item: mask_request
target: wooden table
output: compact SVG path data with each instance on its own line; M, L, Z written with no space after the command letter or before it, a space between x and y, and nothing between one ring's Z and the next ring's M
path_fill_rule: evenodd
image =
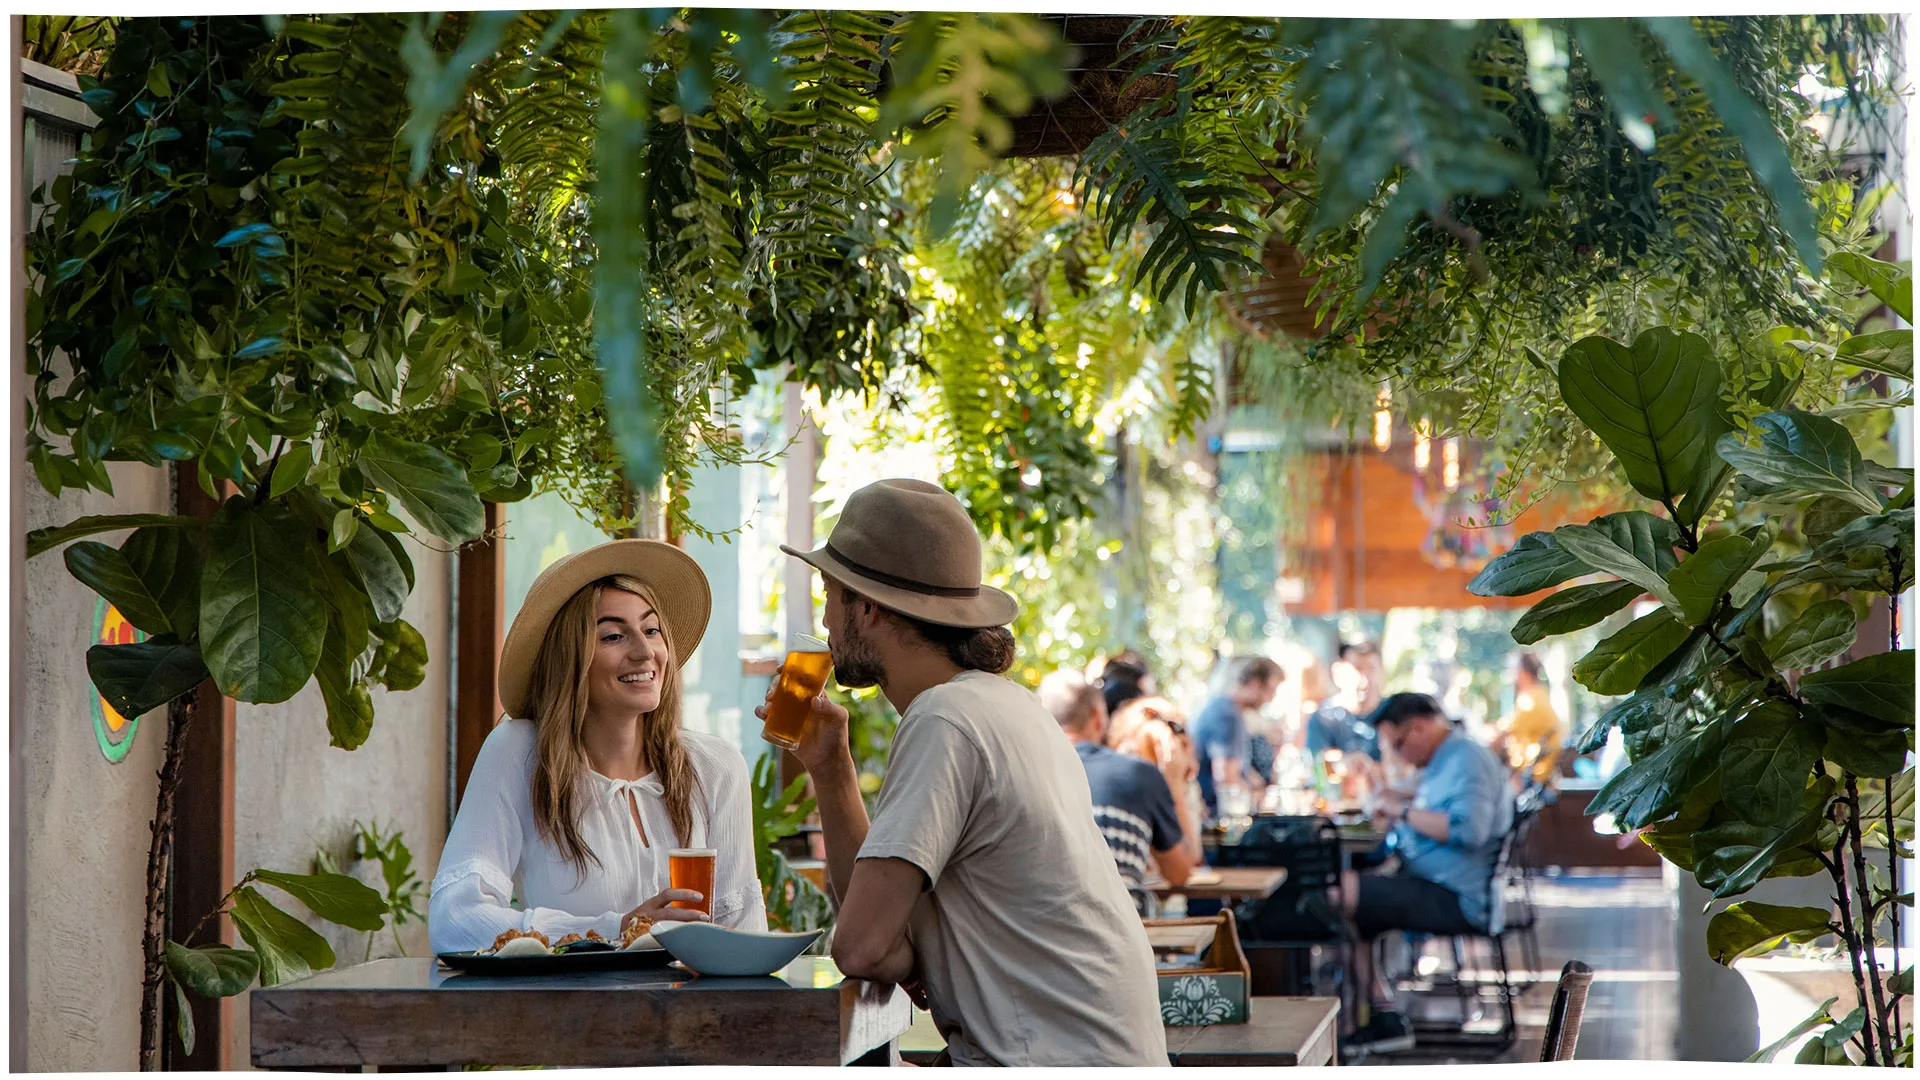
M1249 999L1249 1021L1244 1024L1226 1024L1201 1027L1166 1027L1169 1057L1176 1066L1325 1066L1335 1063L1339 999L1316 997L1253 997Z
M1312 997L1251 997L1247 1024L1164 1027L1170 1063L1179 1066L1325 1066L1335 1063L1339 999ZM901 1058L916 1064L929 1064L946 1045L928 1013L915 1009L912 1028L900 1041Z
M1148 885L1148 891L1161 898L1177 894L1193 899L1214 899L1226 901L1259 900L1272 895L1287 879L1287 870L1283 867L1222 867L1205 869L1207 873L1218 876L1219 880L1205 884L1187 883L1176 886L1162 880Z
M254 1066L266 1068L445 1067L471 1064L591 1066L763 1065L842 1065L892 1043L911 1023L912 1007L905 993L894 986L844 979L828 957L801 957L775 976L748 978L695 977L678 969L485 978L453 972L429 958L385 959L251 992L251 1053Z

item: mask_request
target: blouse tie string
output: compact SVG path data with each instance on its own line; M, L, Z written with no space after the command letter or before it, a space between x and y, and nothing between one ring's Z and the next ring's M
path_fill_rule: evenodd
M616 801L622 801L629 792L649 794L657 798L664 798L664 787L657 778L657 774L650 775L636 780L608 780L610 798Z

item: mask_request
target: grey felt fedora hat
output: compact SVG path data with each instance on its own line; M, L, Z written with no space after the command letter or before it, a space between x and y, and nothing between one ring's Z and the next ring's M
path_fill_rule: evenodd
M863 487L850 496L824 547L806 553L781 544L781 549L880 606L928 623L959 628L984 628L1008 625L1020 609L1011 595L982 583L982 546L969 514L956 497L939 486L912 479L887 479Z

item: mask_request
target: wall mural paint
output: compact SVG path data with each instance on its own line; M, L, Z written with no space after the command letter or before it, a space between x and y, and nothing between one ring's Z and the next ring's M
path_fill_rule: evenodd
M117 764L126 758L132 747L139 723L139 717L129 719L120 715L97 691L92 691L92 711L93 730L100 750L109 763ZM94 626L96 643L110 645L143 642L147 635L130 624L117 609L103 598L96 597Z

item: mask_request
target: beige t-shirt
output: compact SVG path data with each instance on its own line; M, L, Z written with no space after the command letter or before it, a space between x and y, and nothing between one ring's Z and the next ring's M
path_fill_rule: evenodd
M916 697L902 718L861 858L901 858L921 868L932 884L911 915L909 927L936 1022L957 1065L1068 1066L1168 1064L1151 945L1095 820L1086 775L1070 742L1034 694L1011 681L981 672L967 672Z

